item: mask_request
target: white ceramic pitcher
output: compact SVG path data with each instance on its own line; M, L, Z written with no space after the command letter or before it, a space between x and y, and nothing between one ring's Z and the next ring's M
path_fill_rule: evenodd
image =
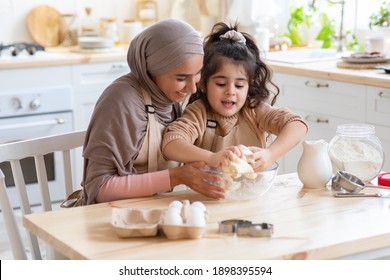
M297 170L298 176L300 180L306 188L321 188L325 187L330 180L332 176L332 164L328 152L328 143L322 139L321 140L311 141L306 141L302 142L303 150L302 156L299 160Z

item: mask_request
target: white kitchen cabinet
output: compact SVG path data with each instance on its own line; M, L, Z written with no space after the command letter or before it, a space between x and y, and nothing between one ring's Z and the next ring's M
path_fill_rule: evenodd
M316 140L323 139L329 143L335 134L337 126L341 124L352 123L366 123L366 87L361 85L340 82L301 76L278 73L274 73L274 78L281 92L277 101L276 106L280 107L284 106L301 116L308 123L309 130L304 140ZM279 160L280 166L279 174L292 172L296 172L298 162L302 153L302 146L298 145Z
M129 72L129 67L125 61L115 62L92 63L73 65L73 70L72 72L73 76L74 98L74 109L75 129L77 130L86 129L93 111L96 102L106 87L117 78Z
M43 88L63 86L71 86L71 66L65 66L42 67L30 68L26 68L4 69L0 70L0 94L11 94L15 93L19 91L30 91L36 88Z
M367 122L372 124L375 126L376 134L381 141L385 151L385 161L384 165L383 170L390 171L390 88L384 88L367 86L367 109L366 107Z

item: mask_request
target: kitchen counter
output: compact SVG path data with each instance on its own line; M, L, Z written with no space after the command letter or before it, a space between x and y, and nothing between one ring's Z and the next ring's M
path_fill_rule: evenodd
M270 61L267 62L275 72L325 79L358 84L382 87L390 87L390 75L385 73L384 70L374 69L355 70L353 69L338 68L336 64L338 60L333 60L318 62L293 64ZM63 48L59 47L53 48L47 48L45 52L37 53L33 56L25 55L22 57L8 57L6 56L0 57L0 69L30 68L31 67L56 66L74 64L78 64L98 62L121 61L126 61L127 51L127 46L121 46L110 51L99 53L91 51L74 52L69 48Z
M99 52L86 50L82 51L75 49L57 47L55 48L46 48L46 52L38 52L31 56L27 54L21 54L16 57L8 56L4 55L0 56L0 69L15 69L39 67L68 65L73 64L81 64L99 62L121 61L126 62L127 50L127 46L121 46L111 49L113 50Z
M360 70L341 68L337 67L338 59L326 61L295 64L284 63L271 61L266 62L270 65L274 72L304 76L322 79L326 79L344 82L351 83L381 87L390 87L390 75L385 73L384 70L376 69L364 69Z

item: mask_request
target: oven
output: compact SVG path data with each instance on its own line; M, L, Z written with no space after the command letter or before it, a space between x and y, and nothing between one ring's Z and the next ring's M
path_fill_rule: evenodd
M0 144L34 138L69 132L73 130L72 93L72 86L51 86L51 87L31 89L14 92L9 92L0 95ZM63 200L65 196L64 189L58 185L63 184L62 171L63 166L60 160L61 154L54 153L45 156L45 162L49 179L50 194L53 202ZM25 173L25 180L31 205L37 204L39 200L40 194L34 167L35 163L33 158L27 158L22 161L22 168ZM9 163L0 163L0 168L5 175L7 190L10 193L11 203L14 208L19 207L17 196Z

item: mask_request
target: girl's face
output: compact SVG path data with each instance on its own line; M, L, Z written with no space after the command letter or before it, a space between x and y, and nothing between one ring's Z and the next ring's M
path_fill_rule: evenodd
M157 85L171 102L180 102L184 101L187 96L196 92L196 84L200 79L200 71L203 65L203 55L195 55L186 61L182 64L170 71L159 76L153 77L153 79Z
M249 86L247 74L243 66L227 61L225 61L221 69L209 77L207 84L207 95L208 101L213 110L221 115L228 117L233 115L240 111L240 110L244 105L247 97Z

